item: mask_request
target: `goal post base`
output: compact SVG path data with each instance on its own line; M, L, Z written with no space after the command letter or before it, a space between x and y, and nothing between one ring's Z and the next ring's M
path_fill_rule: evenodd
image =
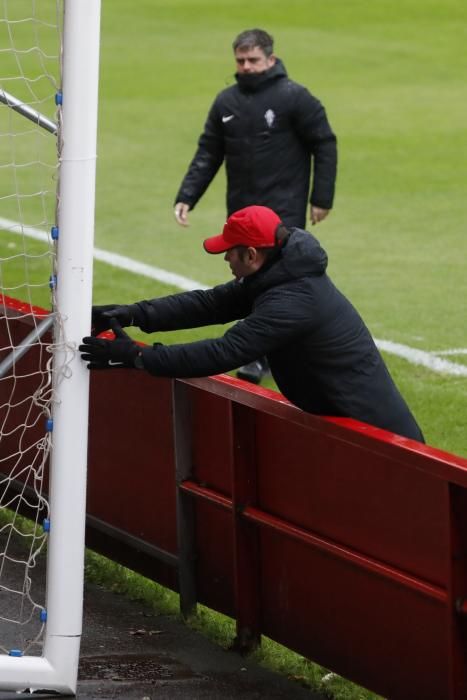
M51 637L47 641L44 656L39 657L29 656L8 656L0 655L0 690L16 692L26 690L30 691L49 690L66 695L72 695L76 694L78 661L81 637Z

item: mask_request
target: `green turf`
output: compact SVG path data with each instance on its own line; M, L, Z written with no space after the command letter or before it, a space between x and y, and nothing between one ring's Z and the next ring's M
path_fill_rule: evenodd
M229 277L222 259L202 253L201 239L221 230L225 215L225 178L221 171L190 217L190 229L179 229L172 217L173 200L216 92L232 82L233 64L229 46L235 34L246 27L264 26L276 37L276 50L294 79L307 85L324 103L339 139L339 172L335 210L315 232L330 254L330 274L361 312L375 336L428 351L467 347L465 328L466 275L465 200L467 133L465 98L467 11L464 0L431 1L417 0L332 0L293 0L286 3L223 0L220 4L180 0L138 2L138 10L121 0L103 6L96 244L212 285ZM384 357L432 445L466 456L467 379L438 375L388 354ZM112 279L104 266L96 266L95 298L100 302L162 294L161 286L117 272ZM331 697L355 700L372 696L333 676L326 685ZM298 676L302 674L281 651L276 663ZM461 354L452 360L466 362Z
M352 300L377 338L399 342L428 352L467 347L465 324L467 291L464 187L467 177L467 124L465 120L466 29L467 9L463 1L379 0L372 2L336 0L330 3L300 0L287 3L223 1L220 6L186 0L138 3L138 10L121 0L103 5L96 233L96 244L211 285L229 278L221 257L205 255L200 244L204 237L220 231L225 218L225 178L221 171L190 217L189 229L178 228L172 216L173 199L191 157L209 107L217 91L234 80L230 43L240 29L264 25L276 38L276 50L293 78L307 85L324 103L339 140L339 172L335 207L329 219L314 229L330 256L329 271L334 281ZM466 456L467 380L419 369L405 361L386 354L390 366L432 445ZM123 297L131 302L141 296L164 293L160 286L134 279L122 285L122 274L102 269L103 280L96 277L95 299L104 302ZM450 359L466 364L465 354Z

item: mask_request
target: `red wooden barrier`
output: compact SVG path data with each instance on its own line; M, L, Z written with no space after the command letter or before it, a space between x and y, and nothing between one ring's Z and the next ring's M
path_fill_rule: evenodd
M188 613L198 601L237 618L238 644L249 648L264 634L391 700L459 700L467 696L467 461L348 419L324 419L303 413L274 392L252 387L227 376L194 380L159 380L135 369L93 373L91 385L91 405L88 503L90 544L180 592L182 608Z

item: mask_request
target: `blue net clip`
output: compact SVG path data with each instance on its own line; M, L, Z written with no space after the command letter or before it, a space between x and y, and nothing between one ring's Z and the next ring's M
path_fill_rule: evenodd
M47 432L52 432L53 430L53 419L49 418L47 420L46 418L45 428Z
M42 524L44 533L45 532L49 532L50 530L50 520L46 518L45 517Z
M17 649L11 649L8 655L14 657L21 657L23 654L21 650Z
M57 226L53 226L51 229L51 236L52 240L58 240L59 236L59 229Z
M62 92L57 92L55 96L55 103L57 106L63 104L63 96Z
M55 275L51 275L49 279L49 285L50 289L55 289L57 285L57 276Z
M47 611L44 609L43 608L40 612L40 621L44 623L47 621Z

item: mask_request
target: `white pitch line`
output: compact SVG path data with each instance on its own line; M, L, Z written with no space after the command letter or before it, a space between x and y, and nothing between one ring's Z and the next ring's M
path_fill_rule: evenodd
M118 254L109 252L98 248L94 248L94 255L95 259L121 269L137 274L177 287L185 291L190 291L194 289L208 289L208 287L194 280L182 276L132 259Z
M458 348L456 349L452 349L436 351L434 354L447 356L448 355L467 355L467 348Z
M467 366L455 363L442 359L435 354L390 341L375 339L376 344L380 349L403 358L416 365L424 367L440 374L445 374L455 376L463 376L467 377Z
M194 289L205 289L209 288L194 280L185 277L135 260L118 254L103 250L98 248L94 248L94 258L100 262L104 262L114 267L137 274L177 287L185 291L190 291ZM42 230L29 226L22 226L17 222L0 217L0 227L12 233L20 235L25 235L36 240L50 242L51 240L49 234Z
M467 350L446 350L433 353L413 348L402 344L380 339L375 339L377 346L382 350L400 357L415 365L424 367L436 373L454 376L467 377L467 366L443 359L437 355L464 354ZM94 247L94 255L95 259L115 267L159 281L176 287L185 291L196 289L207 289L208 287L194 280L132 259L121 255L100 249ZM0 227L5 229L14 234L23 234L34 239L44 241L50 241L49 235L43 231L29 226L22 226L17 222L6 219L0 218Z

